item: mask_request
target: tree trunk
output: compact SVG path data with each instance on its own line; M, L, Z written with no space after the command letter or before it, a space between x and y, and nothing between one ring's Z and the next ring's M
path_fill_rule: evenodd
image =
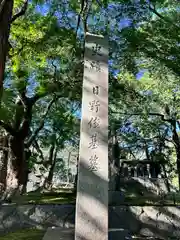
M51 165L49 170L48 177L45 179L44 184L44 188L49 190L51 189L53 177L55 165L56 163L57 151L57 147L54 154L53 153L55 148L54 145L53 145L51 149L51 154L50 154L52 157Z
M7 170L7 166L8 150L8 136L3 136L2 139L1 144L0 148L1 146L0 161L0 191L1 195L5 190L6 188L6 184Z
M56 161L53 161L52 165L50 167L49 171L48 176L45 180L44 184L44 188L50 190L51 189L53 177L55 164Z
M70 160L71 152L69 152L68 159L67 173L67 182L69 185L69 176L70 164Z
M165 164L162 164L163 172L164 172L165 182L166 187L168 192L170 192L171 191L170 184L168 180L166 169Z
M120 155L118 143L116 135L116 131L114 127L113 129L110 130L110 134L109 149L109 170L110 168L109 175L110 181L109 186L109 190L115 190L115 191L119 189L120 181Z
M8 199L17 194L19 195L23 193L24 189L24 186L26 182L27 172L27 166L25 158L24 143L24 141L19 137L10 136L8 141L9 147L7 163L7 171L6 186L6 190L3 197L3 200Z
M178 186L180 191L180 142L179 137L176 130L176 122L177 121L173 120L171 122L172 129L173 127L172 131L173 135L172 136L174 144L175 144L176 156L177 171L178 177Z
M31 151L29 150L25 150L24 155L23 166L22 168L23 174L20 175L19 180L19 184L20 194L22 194L26 193L27 189L28 178L29 172L28 162L31 155Z
M180 148L176 148L176 155L177 161L176 159L177 163L177 167L178 181L179 191L180 189Z
M10 30L10 25L12 17L13 2L15 2L12 0L0 0L0 100L1 100L3 88L4 75L5 69L6 57L8 52L8 48L9 44L8 41Z
M116 130L113 137L113 144L112 148L113 146L112 152L113 156L114 166L116 170L115 179L115 191L119 191L120 187L120 158L119 160L120 156L120 150L119 145L116 134Z
M79 155L77 158L76 168L77 170L75 177L74 184L74 193L77 193L77 189L78 177L79 161Z

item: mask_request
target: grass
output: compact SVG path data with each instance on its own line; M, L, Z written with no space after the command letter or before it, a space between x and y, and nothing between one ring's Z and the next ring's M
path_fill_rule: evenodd
M161 196L154 195L150 193L143 196L132 194L125 193L125 197L122 201L121 204L118 203L117 205L136 205L143 206L147 205L148 206L153 205L157 206L168 205L172 206L173 205L179 205L180 207L180 194L178 193L170 193L164 196L165 197L159 197Z
M45 232L44 230L32 229L25 229L11 233L8 234L3 236L0 236L0 240L42 240L43 236L44 236Z
M57 192L39 193L35 192L33 193L25 194L25 195L18 197L14 198L12 202L14 203L21 204L73 204L75 203L75 199L76 197L74 193L70 192ZM161 197L149 194L150 195L140 196L126 193L126 195L124 201L120 204L125 205L180 205L180 196L176 194L176 195L169 194L162 198Z
M42 193L39 191L32 192L22 195L24 196L14 197L12 200L13 203L22 204L71 204L75 203L75 195L72 190L66 189L59 190L61 189L58 190L49 192L46 192Z
M62 189L55 190L47 192L43 192L37 191L31 192L22 196L16 197L12 199L12 202L18 204L73 204L75 203L76 195L74 194L72 189L66 189L62 188ZM178 193L170 193L163 197L158 196L151 193L147 193L143 195L134 194L125 192L125 199L120 203L117 204L120 205L180 205L180 194Z

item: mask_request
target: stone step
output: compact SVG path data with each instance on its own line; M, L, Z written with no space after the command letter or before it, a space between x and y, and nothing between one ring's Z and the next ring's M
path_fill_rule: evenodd
M53 227L55 228L51 227L53 228L48 228L46 234L44 236L43 240L74 240L74 230L73 228L69 228ZM130 240L132 239L128 231L129 230L121 229L109 229L108 240Z
M48 228L46 233L45 234L43 238L43 240L74 240L74 229L70 228L53 227L49 228Z
M108 240L132 240L132 238L128 230L124 229L120 229L118 228L116 229L112 228L114 229L109 229Z

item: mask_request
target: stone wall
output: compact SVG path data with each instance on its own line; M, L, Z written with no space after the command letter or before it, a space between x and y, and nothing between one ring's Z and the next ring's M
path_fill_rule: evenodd
M148 237L152 237L152 239L180 239L180 207L176 206L157 207L155 206L146 206L142 207L138 206L118 206L114 207L109 207L109 228L118 230L119 229L123 230L127 232L131 235L140 235ZM0 236L8 232L26 228L35 228L44 229L55 226L60 227L65 227L69 228L74 227L75 211L75 205L25 205L21 206L13 205L2 205L0 208Z
M117 206L109 208L109 227L111 228L128 230L131 236L137 235L139 236L150 237L153 239L162 239L166 240L175 239L180 240L180 207L170 207L172 206L167 207L143 206L144 207L136 206Z
M46 229L46 228L54 226L67 227L74 227L74 209L75 209L73 205L22 205L18 206L18 205L13 204L11 205L1 205L0 210L0 235L1 235L10 231L15 231L19 229L30 228Z

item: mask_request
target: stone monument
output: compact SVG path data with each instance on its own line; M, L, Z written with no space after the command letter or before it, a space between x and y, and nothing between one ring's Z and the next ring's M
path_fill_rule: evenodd
M80 138L80 146L78 170L77 195L76 204L75 229L52 228L48 230L43 239L44 240L48 240L52 239L57 240L95 240L108 240L108 40L101 36L87 33L86 36L84 62L84 71L83 86L81 127Z
M75 232L75 240L80 240L84 239L93 240L95 239L108 240L108 40L102 36L89 34L87 32L85 45L84 74L83 85L82 108L81 130L78 175L76 207Z

